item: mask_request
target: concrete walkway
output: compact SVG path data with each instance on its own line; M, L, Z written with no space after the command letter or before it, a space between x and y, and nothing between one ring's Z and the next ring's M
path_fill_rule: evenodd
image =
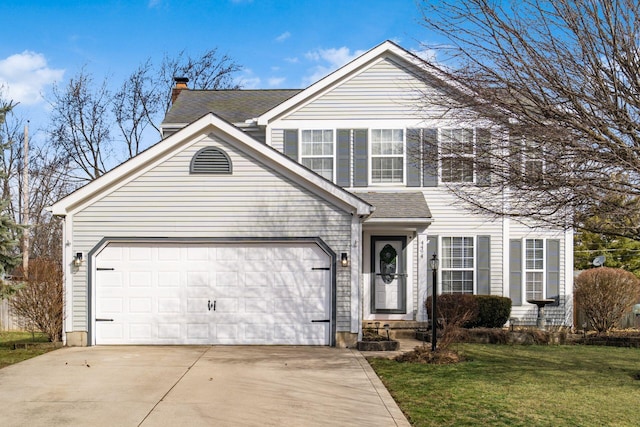
M321 347L180 346L162 347L145 346L105 347L63 348L0 370L0 409L2 426L227 426L409 426L408 422L362 355L358 351Z

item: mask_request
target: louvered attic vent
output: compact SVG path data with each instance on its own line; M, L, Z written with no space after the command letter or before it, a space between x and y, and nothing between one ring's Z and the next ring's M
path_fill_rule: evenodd
M197 152L192 159L190 167L190 174L232 174L232 164L230 159L226 153L220 149L215 147L205 147Z

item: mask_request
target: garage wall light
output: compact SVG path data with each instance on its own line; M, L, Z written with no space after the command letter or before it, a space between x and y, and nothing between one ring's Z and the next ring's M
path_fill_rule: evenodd
M344 253L341 253L341 263L342 267L348 267L349 265L348 255L346 252L342 252Z
M76 267L80 267L82 263L83 259L83 255L82 252L77 252L73 260L73 265Z

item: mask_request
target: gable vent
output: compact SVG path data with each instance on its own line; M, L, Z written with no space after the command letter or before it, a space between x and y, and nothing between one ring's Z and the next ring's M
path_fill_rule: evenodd
M192 159L190 167L190 174L232 174L232 164L228 155L220 149L215 147L205 147L197 152Z

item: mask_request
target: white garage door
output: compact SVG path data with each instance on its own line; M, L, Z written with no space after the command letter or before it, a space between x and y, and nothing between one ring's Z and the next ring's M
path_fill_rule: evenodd
M110 243L95 257L95 344L263 344L330 345L331 292L330 257L314 243L209 244L186 244Z

